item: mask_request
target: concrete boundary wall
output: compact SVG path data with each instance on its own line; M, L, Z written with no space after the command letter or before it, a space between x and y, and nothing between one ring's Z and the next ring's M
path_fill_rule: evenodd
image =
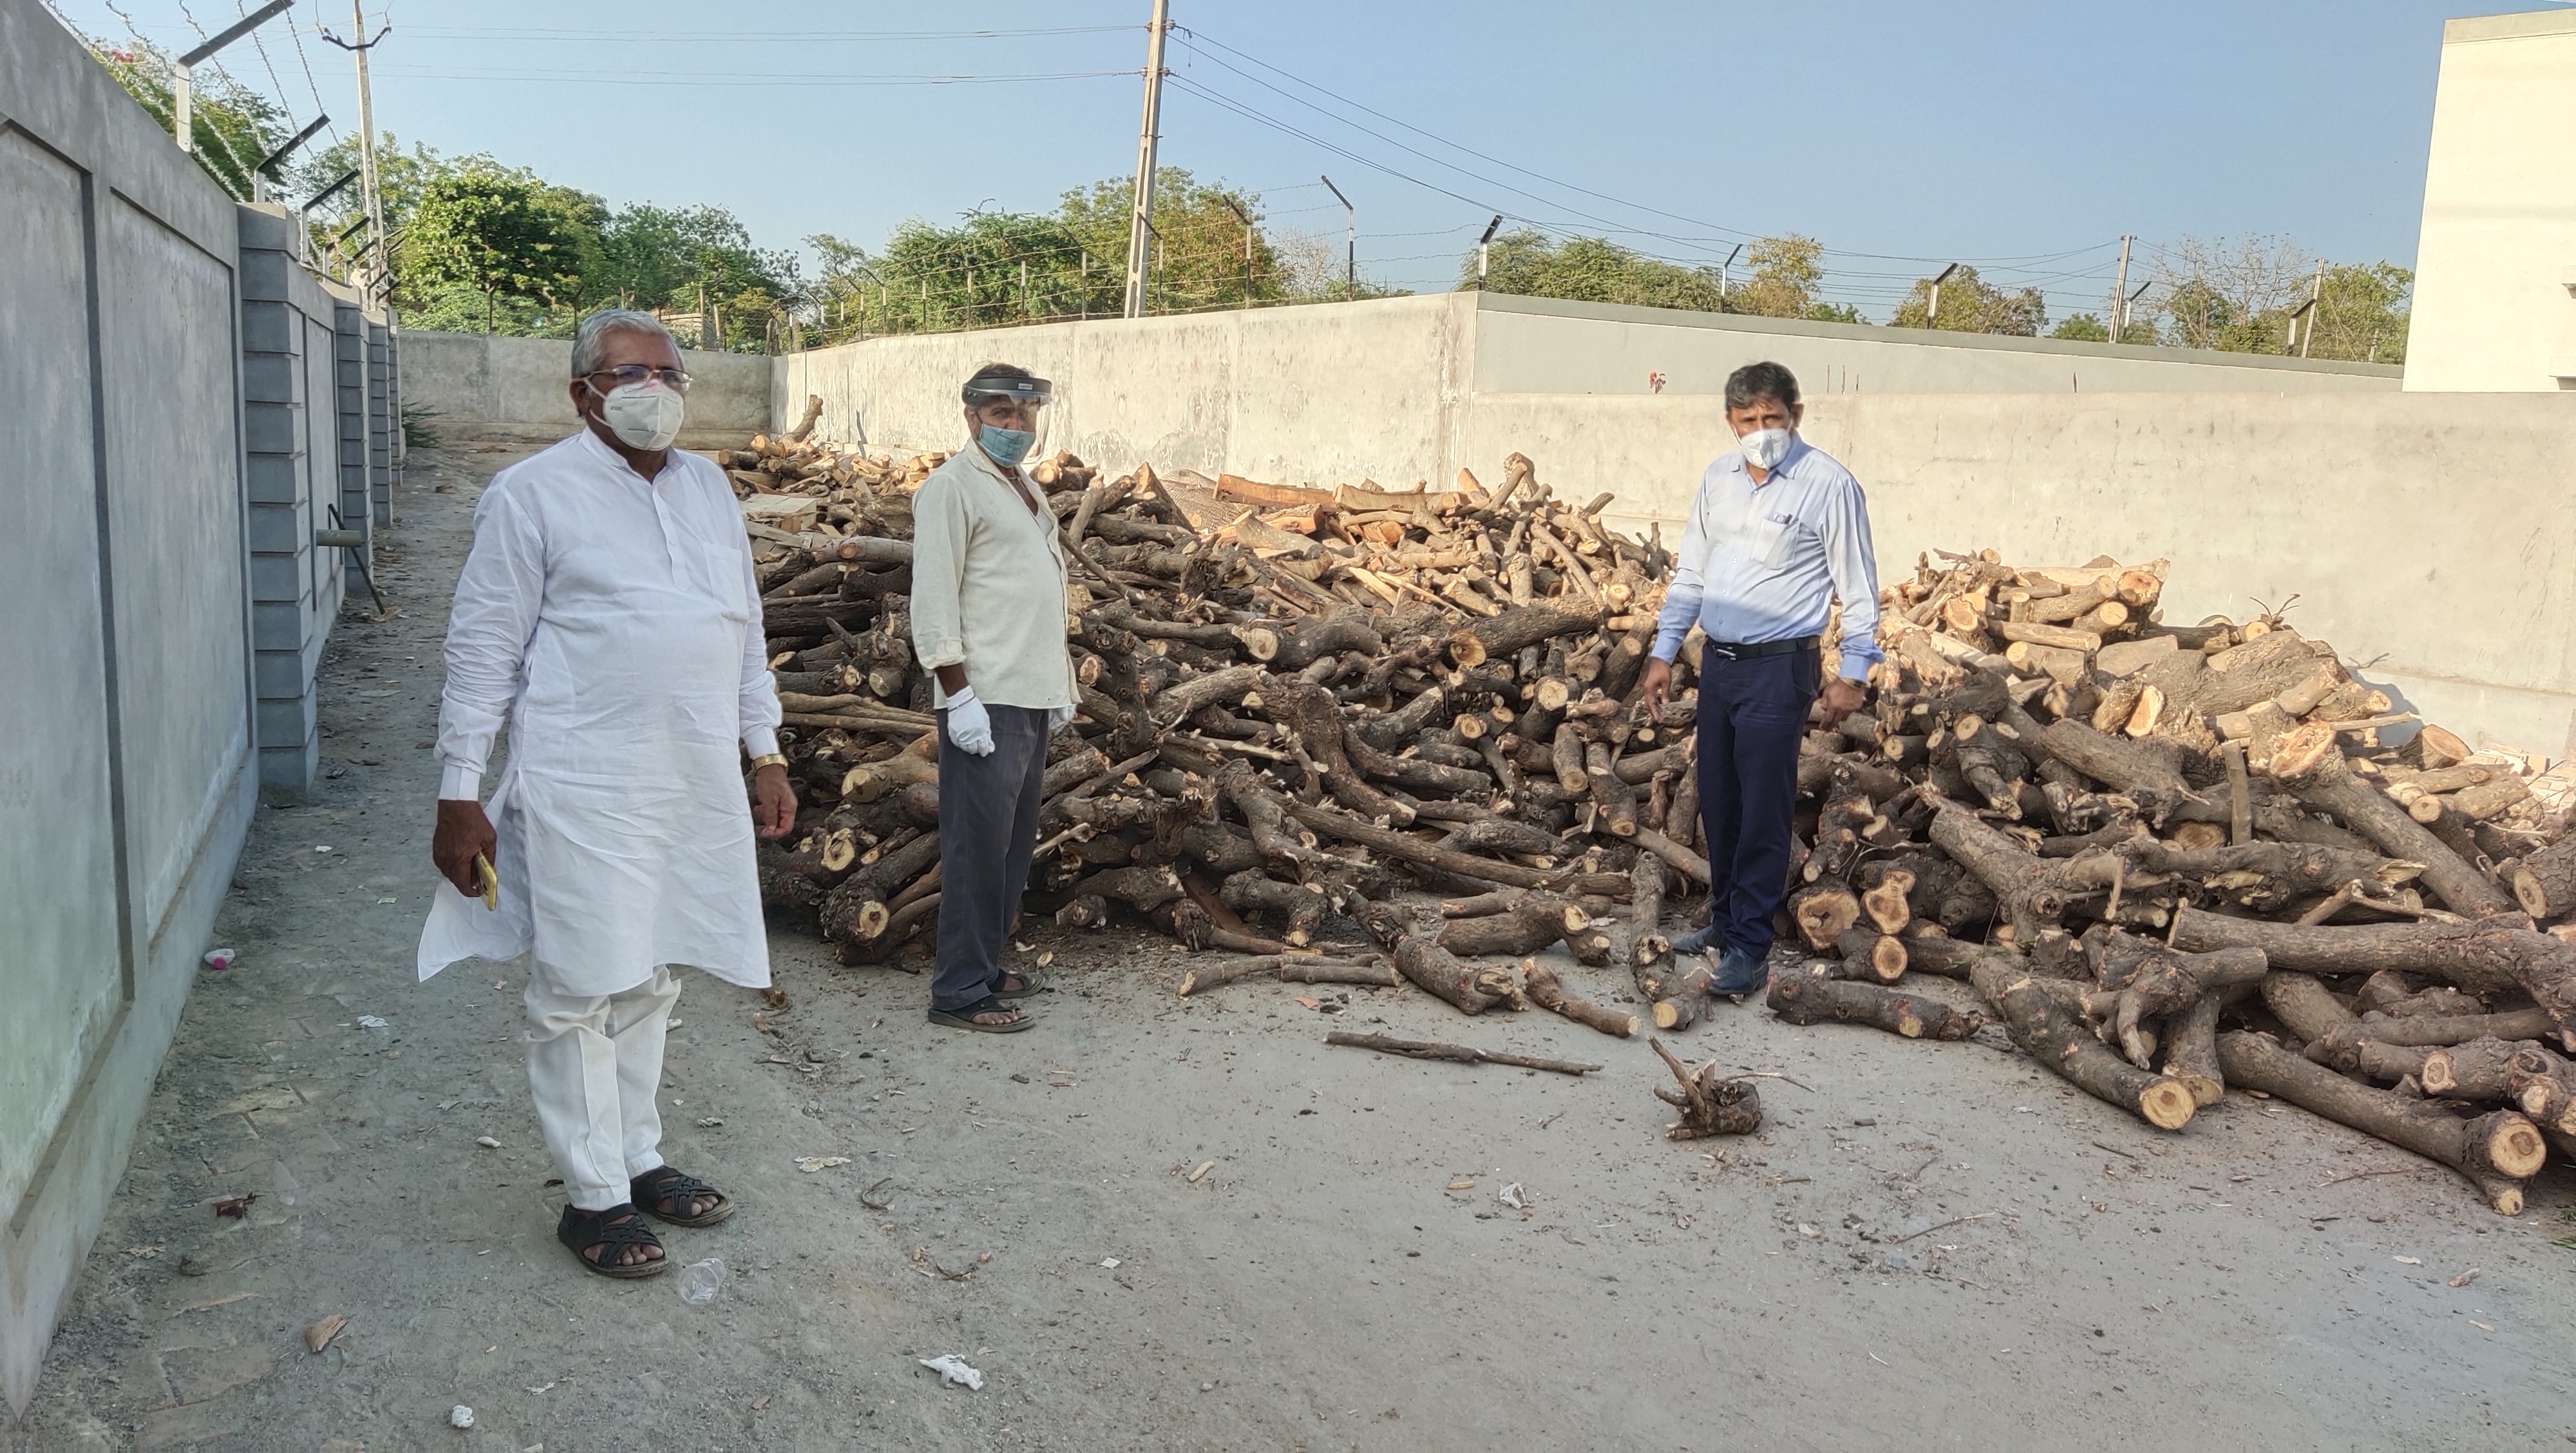
M570 340L403 329L398 342L402 353L402 402L434 412L425 422L433 432L531 440L563 438L579 425L567 397ZM694 448L738 446L749 434L770 428L774 359L768 356L682 350L683 366L694 378L680 444Z
M255 801L251 571L247 518L240 227L235 205L35 0L0 0L0 339L0 611L11 621L0 662L0 1003L0 1376L0 1401L25 1409L51 1330L127 1160L136 1124L184 1002Z
M1997 547L2012 561L2077 564L2098 554L2174 561L2163 608L2172 620L2237 617L2298 595L2290 623L2333 642L2353 669L2455 731L2554 755L2576 755L2576 507L2561 483L2576 475L2576 413L2546 394L1833 395L1808 401L1805 434L1852 467L1869 493L1882 579L1902 578L1922 550ZM1631 528L1659 520L1672 540L1704 467L1731 442L1718 399L1480 394L1473 402L1466 449L1480 470L1514 448L1530 454L1560 497L1618 492L1608 517Z

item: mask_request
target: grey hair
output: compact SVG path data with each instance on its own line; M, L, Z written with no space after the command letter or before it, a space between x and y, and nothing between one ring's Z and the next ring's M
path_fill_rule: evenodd
M1729 375L1724 386L1724 407L1730 411L1750 407L1766 398L1775 400L1785 408L1795 409L1800 401L1799 387L1791 371L1777 362L1764 361L1741 366Z
M606 336L612 333L627 332L656 334L672 343L675 353L679 347L664 324L649 313L628 309L611 309L586 316L578 326L571 354L571 376L576 379L584 378L599 369Z

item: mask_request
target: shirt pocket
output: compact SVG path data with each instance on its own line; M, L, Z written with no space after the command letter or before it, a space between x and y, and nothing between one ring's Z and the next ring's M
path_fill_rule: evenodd
M1787 565L1795 551L1801 526L1794 515L1786 512L1763 512L1757 514L1748 527L1744 548L1748 557L1763 567L1776 570Z

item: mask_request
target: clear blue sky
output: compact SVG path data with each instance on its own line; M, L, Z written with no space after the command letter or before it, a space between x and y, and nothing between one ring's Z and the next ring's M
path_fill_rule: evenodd
M2016 2L1945 8L1893 0L1563 6L1511 0L1248 5L1174 0L1162 161L1262 192L1272 224L1342 233L1342 212L1315 179L1328 173L1358 207L1360 267L1380 282L1439 290L1494 211L1559 232L1596 232L1676 261L1716 261L1741 236L1801 231L1828 247L1827 294L1882 319L1910 280L1953 258L1976 261L1993 281L2046 287L2054 316L2099 307L2123 231L2150 247L2188 236L2284 235L2334 261L2413 263L2442 19L2504 8L2413 0L2294 5L2192 0L2151 7ZM1063 0L1047 5L631 0L613 6L506 0L366 0L370 23L394 23L375 60L377 126L450 152L484 151L611 200L729 206L765 246L793 247L820 231L873 247L906 216L944 220L980 204L1043 211L1065 187L1133 171L1148 0ZM300 123L320 104L346 134L357 112L346 57L314 37L316 22L347 34L345 3L298 0L301 52L282 19L224 57L235 78L282 94ZM114 0L145 37L182 50L247 7L242 0ZM52 0L77 26L111 38L127 31L110 0ZM924 75L1065 77L937 86L877 82ZM1071 33L956 37L968 27Z

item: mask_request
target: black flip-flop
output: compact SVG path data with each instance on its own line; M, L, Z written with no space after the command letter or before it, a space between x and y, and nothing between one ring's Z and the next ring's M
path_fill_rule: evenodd
M1005 970L1003 978L1016 977L1021 980L1021 987L1014 989L996 988L992 990L992 997L1001 1000L1018 1000L1048 991L1051 987L1045 974L1041 972L1027 973Z
M681 1228L702 1228L717 1224L734 1213L736 1206L729 1197L703 1182L665 1165L632 1179L630 1189L634 1206L655 1219ZM695 1216L672 1215L662 1208L677 1204L688 1204L703 1196L715 1197L716 1203L710 1210Z
M930 1023L969 1031L1003 1033L1019 1032L1032 1027L1034 1020L1023 1011L1018 1019L999 1023L980 1023L973 1016L980 1014L999 1012L1013 1008L993 995L989 994L974 1003L952 1010L931 1009L927 1015Z
M631 1246L660 1246L660 1242L631 1204L623 1204L592 1213L566 1204L559 1223L557 1236L584 1268L594 1273L616 1279L640 1279L661 1274L669 1265L668 1255L626 1265L615 1259ZM595 1248L600 1252L597 1260L585 1253Z

